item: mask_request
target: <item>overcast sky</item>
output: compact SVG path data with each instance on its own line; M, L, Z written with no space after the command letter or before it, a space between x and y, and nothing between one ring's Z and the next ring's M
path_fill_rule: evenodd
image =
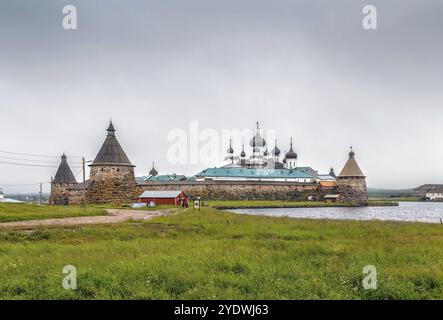
M200 129L253 128L258 120L263 128L275 130L282 151L288 148L290 135L294 137L295 150L300 156L300 164L326 173L331 165L339 172L346 160L349 146L353 146L369 187L406 188L425 183L443 183L443 144L442 139L443 105L443 18L443 2L439 0L343 1L243 0L67 1L1 0L0 8L0 150L21 153L56 155L66 152L73 166L79 161L74 155L94 159L104 139L107 123L112 117L117 131L117 137L136 168L136 175L145 175L155 160L158 172L193 174L205 168L206 164L172 164L167 160L168 134L177 127L189 131L190 121L198 120ZM25 184L46 181L56 172L53 168L23 167L0 163L0 185ZM62 26L62 7L67 4L75 5L78 11L78 30L65 31ZM378 8L378 29L369 31L362 29L363 8L368 3ZM28 158L23 156L0 153L2 162L26 162L8 158ZM20 187L4 187L6 192L37 190L36 186ZM57 162L56 158L34 158L34 160ZM79 179L79 169L73 168Z

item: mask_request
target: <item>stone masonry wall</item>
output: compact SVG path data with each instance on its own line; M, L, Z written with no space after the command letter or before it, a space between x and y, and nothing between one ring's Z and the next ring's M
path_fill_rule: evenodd
M70 189L69 191L69 195L68 204L71 205L83 205L84 203L83 198L84 200L83 194L83 190L81 189Z
M208 183L194 182L176 183L170 182L160 183L156 182L154 183L144 183L140 186L145 190L182 190L189 198L196 198L199 194L203 199L210 200L283 200L302 201L307 200L311 196L316 200L322 201L325 194L334 193L334 188L321 189L317 184L288 184L278 183L270 184L262 182L258 183L247 182L243 183L222 183L206 182Z
M51 185L51 189L49 202L50 204L59 205L68 205L69 203L69 191L68 189L76 185L78 183L68 183L52 182Z
M89 184L86 191L86 199L88 203L97 204L126 204L135 202L142 191L135 180L134 171L133 167L129 166L91 166ZM74 196L79 196L74 193Z
M344 177L342 178L338 177L337 180L338 192L342 197L342 202L351 202L363 204L367 204L368 200L367 190L366 185L365 178L359 177Z

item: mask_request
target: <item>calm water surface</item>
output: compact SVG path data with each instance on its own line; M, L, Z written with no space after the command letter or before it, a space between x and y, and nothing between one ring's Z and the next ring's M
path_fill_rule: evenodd
M345 207L308 208L286 208L264 209L232 209L228 211L243 214L261 215L272 216L285 216L297 218L324 219L353 220L383 220L402 221L415 222L440 223L440 219L443 220L443 202L400 202L398 207L353 207L349 208Z

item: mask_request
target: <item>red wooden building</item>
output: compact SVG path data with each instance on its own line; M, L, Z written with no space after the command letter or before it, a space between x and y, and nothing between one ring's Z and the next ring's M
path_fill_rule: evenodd
M180 206L187 203L188 199L186 195L183 191L145 191L139 198L140 202L145 203L149 203L153 202L157 205L175 205Z

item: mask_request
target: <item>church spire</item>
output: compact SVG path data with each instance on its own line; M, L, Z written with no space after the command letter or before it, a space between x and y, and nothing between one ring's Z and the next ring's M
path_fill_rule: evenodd
M233 159L234 159L233 155L234 151L232 147L232 139L230 139L229 142L229 148L227 150L228 155L229 153L229 158L231 161L231 163L233 163Z
M354 147L350 146L349 158L354 158L355 154L353 150L353 148Z
M253 149L253 152L259 153L258 152L261 150L259 148L265 147L266 143L266 141L261 137L260 132L259 122L257 120L256 125L256 132L255 134L250 141L250 145ZM255 149L255 152L254 150Z
M298 156L297 155L293 149L293 141L291 136L290 141L290 150L286 153L285 158L288 159L297 159Z
M111 136L115 136L115 131L116 131L113 125L112 120L110 120L109 125L107 131L108 134L106 135Z
M155 168L155 162L152 162L152 168L149 172L149 175L152 176L157 176L158 174L157 170Z
M240 156L241 157L243 158L247 156L246 155L244 148L244 144L242 144L242 150Z
M272 151L272 153L275 157L279 157L281 151L280 150L277 146L277 139L275 139L275 143L274 148Z

